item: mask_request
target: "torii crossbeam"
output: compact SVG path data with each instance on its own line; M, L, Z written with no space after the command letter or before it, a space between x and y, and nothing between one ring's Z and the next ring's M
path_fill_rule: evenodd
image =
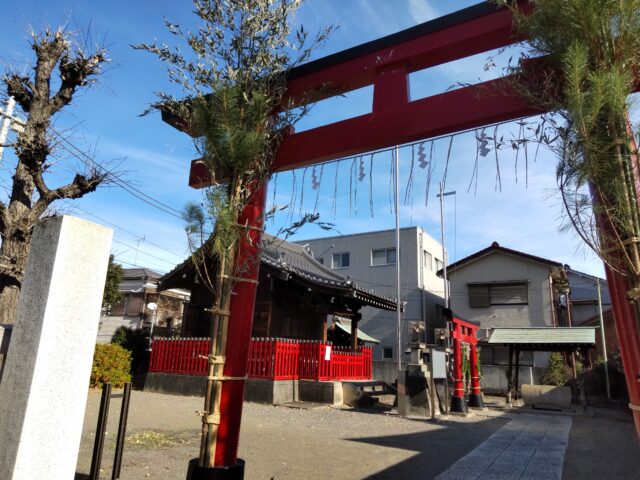
M383 38L301 65L291 71L288 84L288 93L293 100L304 98L302 94L330 86L331 95L342 94L367 85L373 85L373 105L371 113L290 135L282 143L273 166L274 173L413 141L542 113L516 96L508 79L497 79L413 101L410 101L408 75L416 71L516 43L522 39L514 34L511 13L506 9L484 2ZM634 310L626 296L629 286L627 279L606 267L616 326L636 428L640 436L640 333ZM245 376L255 299L256 285L252 283L238 283L234 289L227 342L229 352L223 376L237 378ZM235 381L223 383L221 410L215 465L228 469L236 464L244 386L244 382ZM239 250L239 264L255 265L243 276L258 279L258 262L246 262L247 258L257 257L266 195L266 185L255 192L240 221L257 228L251 231L252 241L244 241ZM191 165L189 185L197 189L209 184L208 171L197 159ZM178 118L163 113L163 119L180 130L193 134ZM527 1L520 1L525 9L528 5Z

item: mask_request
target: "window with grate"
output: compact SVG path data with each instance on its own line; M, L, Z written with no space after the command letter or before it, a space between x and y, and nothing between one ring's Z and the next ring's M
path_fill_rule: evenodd
M332 268L335 269L348 268L350 264L350 257L349 252L342 252L340 253L334 253L332 256Z
M396 248L385 248L383 249L373 249L371 252L371 266L387 265L391 265L396 263Z
M433 260L432 256L429 252L425 251L423 251L423 262L424 266L427 270L432 271L433 269Z
M442 261L437 258L435 258L435 265L436 271L441 270L443 268L443 264Z
M393 348L391 347L383 347L383 359L389 359L393 358Z
M469 291L469 306L472 308L487 308L491 306L502 305L528 305L528 289L526 283L497 283L495 284L472 284L468 285Z

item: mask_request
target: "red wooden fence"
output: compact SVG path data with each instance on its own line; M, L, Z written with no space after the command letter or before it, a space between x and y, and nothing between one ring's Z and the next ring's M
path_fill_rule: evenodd
M334 347L328 342L265 338L253 338L250 344L248 363L248 377L253 378L262 378L278 380L299 379L332 380L360 379L365 380L371 379L372 371L372 356L370 347L360 347L357 353L346 347ZM149 372L194 375L206 375L209 340L201 338L171 339L153 339L153 344Z

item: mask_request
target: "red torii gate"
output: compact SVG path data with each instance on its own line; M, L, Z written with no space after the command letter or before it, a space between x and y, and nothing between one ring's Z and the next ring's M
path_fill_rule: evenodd
M513 23L510 11L485 2L368 43L301 65L291 71L288 86L290 97L302 103L303 93L330 86L331 95L339 95L370 84L374 87L372 113L290 135L281 143L272 171L278 172L413 141L542 113L526 103L516 95L509 79L496 79L410 102L408 75L413 72L516 43L523 39L513 34ZM612 299L615 320L636 428L640 435L640 332L633 307L625 296L630 287L627 279L606 266L606 272ZM227 340L227 356L223 376L236 378L245 376L256 289L256 284L246 282L236 284L230 307L231 315ZM244 381L223 382L220 420L214 465L232 469L236 463L244 387ZM238 251L238 264L252 266L242 275L257 280L259 262L247 261L258 256L266 197L266 185L257 189L238 222L255 227L250 230L251 240L242 241ZM189 186L200 188L209 185L208 171L197 159L191 165ZM180 130L190 133L189 127L178 118L163 113L163 119Z
M469 369L470 369L471 391L469 395L469 406L475 408L480 408L484 407L480 387L478 372L477 339L477 332L481 326L477 324L457 317L449 311L448 314L451 324L451 335L453 339L453 347L454 367L453 376L454 384L453 393L451 401L451 410L455 412L464 412L467 410L464 396L464 373L462 370L462 344L465 343L470 346Z

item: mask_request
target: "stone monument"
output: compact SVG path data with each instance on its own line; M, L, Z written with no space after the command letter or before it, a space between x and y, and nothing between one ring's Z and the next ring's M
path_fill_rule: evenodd
M0 389L0 479L7 480L59 479L69 480L74 478L90 376L112 236L110 229L71 216L61 216L43 220L35 227L26 271Z

